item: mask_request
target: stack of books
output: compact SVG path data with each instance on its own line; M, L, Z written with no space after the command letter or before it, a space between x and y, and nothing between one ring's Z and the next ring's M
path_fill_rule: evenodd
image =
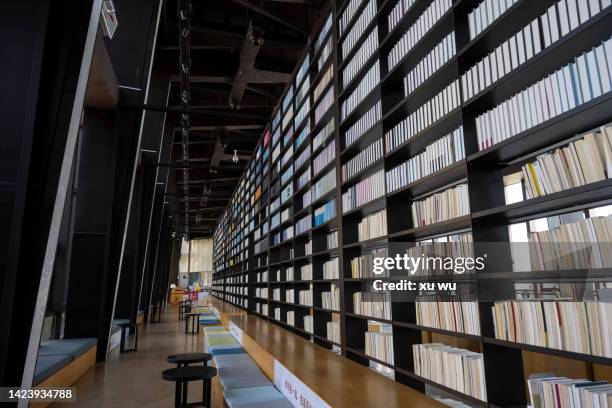
M389 33L394 29L397 24L410 9L417 0L398 0L395 6L391 10L387 16L388 28Z
M342 194L342 205L344 213L361 206L380 197L384 196L385 192L385 174L382 169L360 181L354 185L348 188L346 192Z
M518 0L484 0L468 14L468 22L470 39L473 39L490 25Z
M452 8L452 0L434 0L403 35L400 39L392 48L387 57L389 70L397 65L429 31L446 12Z
M289 303L294 303L295 301L294 293L294 289L287 289L285 293L285 301Z
M311 201L315 201L336 187L336 170L334 166L333 168L316 182L312 187L312 194Z
M338 247L338 232L339 231L335 230L327 234L326 239L326 249L333 249Z
M345 148L346 147L350 146L377 123L379 122L382 117L381 102L377 101L371 108L352 125L347 130L344 135Z
M449 188L439 193L436 193L423 200L413 202L411 209L413 224L415 228L449 220L470 214L469 200L467 184L460 184L455 187Z
M454 332L463 333L474 335L480 335L480 326L478 306L477 302L447 301L416 301L416 316L418 325Z
M417 181L422 178L435 173L465 158L465 152L463 136L463 127L461 126L449 134L428 145L425 150L386 172L387 191L391 192Z
M612 327L609 320L612 315L612 303L608 302L588 301L577 302L573 301L497 301L492 308L496 339L526 344L606 357L612 357Z
M335 216L335 198L333 198L327 202L314 210L314 226L316 227L323 224L331 219Z
M603 216L601 217L592 217L570 223L563 223L552 229L536 232L532 232L528 235L531 266L533 271L550 270L584 269L610 267L612 263L612 254L610 243L611 237L609 233L612 229L612 216Z
M386 151L391 152L416 135L438 122L461 105L461 98L458 81L454 81L431 99L426 102L389 130L385 135Z
M605 381L593 381L586 379L572 379L564 377L560 377L553 374L544 373L530 376L528 380L528 386L531 403L532 408L582 408L595 407L606 408L612 406L612 385Z
M479 150L483 150L511 137L586 103L593 99L610 92L612 85L612 39L608 39L597 47L577 57L573 61L476 118L476 126Z
M387 248L377 248L366 254L363 254L360 256L352 258L350 262L351 268L351 278L365 278L377 276L373 272L373 258L386 258L388 253ZM378 276L384 276L388 275L388 271L386 268L384 273Z
M310 333L313 333L313 316L309 315L303 316L304 330Z
M368 215L361 220L358 224L358 241L363 241L376 238L383 236L387 234L387 228L386 209Z
M300 280L311 280L313 279L312 270L312 265L310 264L305 264L307 265L302 265L300 268Z
M322 266L323 272L323 279L339 279L339 257L334 257L329 260L324 262Z
M286 323L292 326L295 326L295 312L293 311L287 311Z
M359 48L351 58L349 62L345 66L342 72L342 82L343 88L346 88L354 78L357 73L364 67L364 65L373 54L377 51L379 43L378 38L378 31L375 27L361 44Z
M342 58L344 60L361 37L367 27L377 14L377 4L376 0L364 0L368 3L353 24L349 32L345 36L341 44ZM344 30L352 18L357 8L346 9L340 20L340 33L343 34ZM342 23L343 19L347 23Z
M393 340L393 334L386 332L367 331L365 334L365 354L373 358L391 365L394 365Z
M325 291L321 292L321 296L322 308L330 310L339 311L340 309L340 304L339 289L337 285L331 283L330 287L330 291Z
M377 60L368 70L361 79L356 87L348 97L342 102L340 106L341 120L345 120L353 111L370 93L380 82L380 66L378 60Z
M483 401L487 401L485 379L483 354L449 346L439 343L413 344L414 369L415 374L447 387Z
M356 155L346 163L342 165L342 180L345 181L368 167L382 157L384 153L383 148L383 143L382 139L378 139Z
M338 321L331 321L326 323L327 335L327 339L332 342L339 344L341 343L340 326L340 322Z
M378 319L391 320L391 304L389 294L381 293L367 293L355 292L353 295L353 313L360 315Z
M453 58L456 52L455 34L453 30L424 57L420 61L404 78L404 96L407 97L417 88L450 60Z
M299 300L299 304L305 306L313 306L313 297L312 286L310 289L306 290L301 290L298 292Z
M573 141L566 146L537 156L537 160L529 162L522 166L522 172L525 183L526 197L530 199L600 181L612 177L612 124L608 124L598 129L588 132L578 139Z

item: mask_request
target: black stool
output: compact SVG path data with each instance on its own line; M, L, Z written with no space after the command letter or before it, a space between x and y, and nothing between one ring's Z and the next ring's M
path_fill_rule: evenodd
M187 313L186 315L185 334L199 334L199 317L202 313ZM190 320L191 322L191 332L188 331Z
M179 320L185 320L186 316L186 314L191 312L191 303L187 304L188 303L184 303L179 306Z
M138 325L128 322L125 323L118 323L117 326L121 328L120 347L120 353L122 354L128 352L137 351L138 337ZM126 333L128 333L133 327L135 336L134 343L134 347L130 349L125 349L125 341L127 337Z
M167 362L173 364L177 364L177 367L183 367L188 366L191 364L203 363L206 365L213 358L211 354L207 353L181 353L177 354L171 355L167 357Z
M174 381L176 385L175 390L175 407L182 408L194 405L201 405L207 408L211 408L211 380L217 373L217 369L213 367L199 366L190 366L167 369L162 372L162 379L169 381ZM199 381L203 380L203 401L200 403L194 403L188 404L187 400L188 392L188 383L192 381Z

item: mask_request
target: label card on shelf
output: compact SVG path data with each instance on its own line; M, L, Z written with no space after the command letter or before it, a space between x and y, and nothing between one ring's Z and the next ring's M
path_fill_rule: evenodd
M327 408L331 408L331 406L325 402L314 392L285 367L275 359L274 364L274 384L289 401L294 407Z

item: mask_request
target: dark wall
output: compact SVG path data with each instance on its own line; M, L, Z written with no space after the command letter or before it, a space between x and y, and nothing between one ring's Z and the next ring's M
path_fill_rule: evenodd
M24 0L17 2L4 2L0 16L0 33L5 40L0 50L0 56L5 63L0 66L0 78L3 88L0 94L0 104L3 114L0 129L2 144L0 151L0 222L3 231L0 246L0 385L20 385L23 371L43 262L58 185L60 170L65 148L92 5L92 0L69 0L62 3L62 7L53 7L48 0Z

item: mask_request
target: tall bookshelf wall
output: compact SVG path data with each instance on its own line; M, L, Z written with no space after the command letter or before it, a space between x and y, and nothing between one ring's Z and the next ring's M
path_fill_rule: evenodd
M580 212L612 203L612 183L607 179L538 197L507 204L507 182L524 164L612 120L612 92L606 90L536 122L536 114L530 126L513 123L502 115L493 119L518 130L489 144L481 142L483 115L612 37L612 8L605 0L589 2L589 15L557 38L547 38L543 24L531 25L559 1L401 0L341 0L329 3L288 86L215 232L213 294L359 363L387 369L397 381L428 394L450 398L470 406L511 407L528 404L527 375L550 370L569 377L612 381L612 358L496 339L491 301L478 304L478 326L475 335L419 325L415 303L392 303L390 318L373 318L354 313L353 297L370 278L353 278L350 260L393 242L411 242L469 233L475 242L510 242L510 224ZM436 341L483 354L486 401L416 374L412 345ZM550 282L576 283L595 276L600 286L612 280L611 271L573 270L514 273L510 253L478 273L478 282L492 287L507 282L538 286ZM466 184L470 212L422 226L412 220L411 205L441 191ZM384 177L449 134L457 154L421 177L391 187ZM393 339L393 363L366 355L365 335L376 322L391 328ZM504 47L525 33L526 26L538 33L540 50L532 49L529 55L504 56ZM384 210L383 231L373 238L357 239L360 221ZM509 61L510 68L489 78L478 71L480 62L492 55ZM474 9L495 4L487 23L474 24ZM323 292L338 291L338 310L322 306ZM420 113L429 101L441 101L442 106L430 107L428 122ZM339 275L325 276L331 262L339 262ZM348 207L342 200L357 189L359 198ZM479 88L466 77L474 72L485 83ZM328 92L334 99L328 110L321 104ZM371 187L376 177L382 177L382 192ZM312 303L300 297L300 291L310 290ZM336 231L336 246L328 246L328 237ZM390 139L395 128L403 139ZM410 45L395 46L404 37ZM450 98L435 97L448 91ZM423 63L429 56L437 63ZM324 152L332 159L323 161ZM525 190L525 179L518 184Z

